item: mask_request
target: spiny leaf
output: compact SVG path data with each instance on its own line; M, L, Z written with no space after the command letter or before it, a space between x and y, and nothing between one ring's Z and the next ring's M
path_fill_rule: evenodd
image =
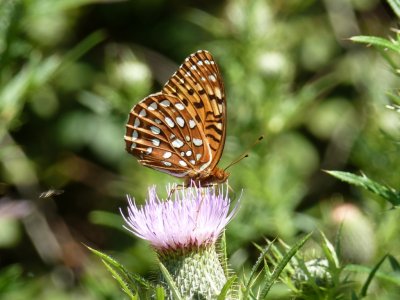
M281 261L276 267L273 272L270 278L265 283L265 285L261 292L260 297L260 299L264 299L268 293L274 283L279 277L279 276L285 267L289 262L293 256L294 256L310 237L311 237L312 233L309 233L302 239L293 246L285 255Z
M224 272L224 274L227 278L229 276L228 265L228 260L226 246L226 238L225 231L223 231L222 235L217 245L218 249L219 256L220 258L220 262Z
M218 297L217 296L217 300L222 300L227 299L228 292L229 292L234 282L236 281L237 277L235 274L234 276L230 277L225 284L222 289Z
M247 283L245 287L245 292L244 299L249 296L250 287L256 274L256 273L264 259L264 258L269 250L274 241L272 241L263 249L261 253L253 267L250 273L250 275Z
M174 297L174 299L178 300L182 300L183 299L179 292L177 287L172 277L166 267L159 261L159 266L162 273L166 282Z
M322 247L327 258L331 266L335 266L335 268L339 268L339 260L333 246L322 231L320 231L320 233L323 239Z
M99 257L104 261L105 261L110 265L116 268L133 284L137 283L144 287L148 289L152 287L152 285L150 282L136 274L133 274L129 272L125 269L123 265L122 265L117 261L111 257L105 254L86 245L85 245L90 251Z
M361 176L346 172L338 171L324 171L329 174L345 182L355 185L360 186L380 196L391 203L392 205L396 206L400 205L400 193L391 187L380 184L370 179L366 175Z
M135 299L137 298L137 294L127 282L120 274L117 270L115 270L113 266L108 263L107 261L103 260L102 260L106 267L113 276L115 278L122 288L122 289L130 298L131 299Z
M372 36L355 36L350 38L351 41L368 44L370 44L377 47L385 49L390 49L396 52L400 52L400 46L395 44L388 40L383 38Z

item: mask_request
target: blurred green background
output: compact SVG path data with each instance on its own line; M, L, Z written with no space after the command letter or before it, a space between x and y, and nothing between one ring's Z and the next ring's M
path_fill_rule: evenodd
M400 177L399 135L399 115L385 107L398 87L398 78L376 50L348 41L351 36L362 34L389 37L397 20L386 3L374 0L308 0L268 1L264 0L188 1L142 0L133 1L91 0L0 0L0 294L6 299L122 299L122 293L99 261L84 248L83 243L115 256L131 270L152 278L156 273L155 258L147 244L123 230L118 208L126 208L126 194L132 194L140 204L144 200L148 186L156 184L163 193L165 183L180 181L142 166L124 150L124 128L130 108L148 94L158 91L187 55L199 49L210 50L221 69L225 84L228 108L227 143L219 166L225 166L241 154L263 133L265 140L250 150L250 156L231 168L229 183L238 196L243 188L240 212L227 229L228 250L232 269L242 274L259 255L252 242L263 244L265 237L279 237L290 243L301 233L322 229L332 240L344 213L357 217L356 232L345 236L342 253L347 261L373 266L384 253L391 253L400 259L399 212L390 209L384 201L340 182L321 170L363 171L369 176L397 188ZM370 291L380 299L395 299L396 291L381 283ZM315 256L320 251L316 242L305 249Z

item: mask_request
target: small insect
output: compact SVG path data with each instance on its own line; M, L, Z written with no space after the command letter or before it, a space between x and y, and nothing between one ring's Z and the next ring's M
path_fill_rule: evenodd
M62 190L50 189L46 191L41 193L39 196L39 198L48 198L60 195L65 192Z
M218 67L210 53L205 50L200 50L189 56L167 82L160 92L148 96L135 105L130 112L125 134L126 150L137 158L142 165L184 179L186 187L193 182L200 186L205 186L225 182L229 175L226 170L217 167L223 151L226 135L227 109L223 81Z

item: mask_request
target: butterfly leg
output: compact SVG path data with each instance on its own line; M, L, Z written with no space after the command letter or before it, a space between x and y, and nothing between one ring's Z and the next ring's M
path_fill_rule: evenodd
M178 190L180 190L186 187L185 186L184 184L180 184L178 185L174 185L171 189L168 194L167 200L170 200L172 195Z

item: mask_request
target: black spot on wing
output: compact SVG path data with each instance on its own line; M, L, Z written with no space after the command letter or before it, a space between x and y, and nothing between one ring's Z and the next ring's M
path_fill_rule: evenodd
M207 134L206 137L211 139L215 141L215 142L219 142L220 140L216 138L216 137L211 134Z
M204 107L204 103L201 101L197 102L193 102L193 106L194 104L195 108L199 108L197 109L202 108Z
M216 125L213 124L206 126L206 129L213 129L214 131L220 135L222 135L223 131L215 126Z

